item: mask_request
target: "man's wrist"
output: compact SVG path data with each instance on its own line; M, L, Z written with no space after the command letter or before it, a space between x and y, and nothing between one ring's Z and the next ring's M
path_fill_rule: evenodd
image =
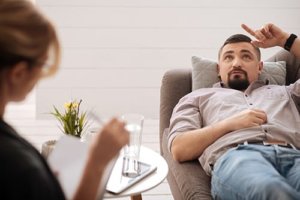
M279 40L277 46L279 46L283 48L284 48L284 46L286 42L290 35L290 33L285 32L282 34L283 35L279 37Z
M222 135L224 135L235 130L235 129L232 123L231 124L231 119L227 119L229 118L225 119L219 122L219 126L223 131Z

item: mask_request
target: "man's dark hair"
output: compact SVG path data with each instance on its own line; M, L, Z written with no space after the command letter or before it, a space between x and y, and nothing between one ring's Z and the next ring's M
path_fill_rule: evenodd
M218 58L220 58L221 54L221 52L224 46L228 44L244 42L247 42L251 44L251 38L245 35L241 34L236 34L231 36L230 36L224 43L220 49L219 51ZM261 54L260 49L253 45L253 46L255 49L257 53L258 58L260 61L261 57Z

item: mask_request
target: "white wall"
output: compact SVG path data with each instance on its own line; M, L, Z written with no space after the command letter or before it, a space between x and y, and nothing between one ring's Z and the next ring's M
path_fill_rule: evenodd
M37 117L45 117L54 104L58 106L70 99L83 99L86 108L93 108L96 112L105 117L126 112L136 112L143 113L146 117L157 118L159 110L159 89L162 76L165 71L172 68L185 67L191 67L190 60L191 56L196 55L216 59L218 49L224 40L229 36L236 33L245 33L240 27L240 23L246 23L251 26L257 28L268 22L274 22L287 31L300 35L300 0L254 0L250 1L234 0L36 0L37 5L52 19L57 26L63 48L63 60L60 71L55 78L49 79L40 83L36 91ZM268 57L279 49L274 48L263 52L263 59Z

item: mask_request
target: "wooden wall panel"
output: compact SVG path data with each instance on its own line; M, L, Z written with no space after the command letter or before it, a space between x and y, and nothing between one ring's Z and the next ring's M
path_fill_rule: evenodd
M240 23L246 23L253 27L257 28L268 22L273 22L290 32L300 35L300 0L275 0L271 1L263 0L242 1L238 0L152 0L36 0L36 4L50 17L56 26L62 43L63 53L61 68L57 76L40 83L36 90L37 116L42 118L53 104L60 104L72 98L82 98L90 106L96 106L98 112L102 115L110 116L114 114L134 111L145 114L149 118L157 118L159 107L159 86L164 72L169 69L181 67L191 67L191 56L202 56L216 60L219 47L227 37L235 33L245 33L240 27ZM276 52L279 48L262 50L262 58L266 59Z

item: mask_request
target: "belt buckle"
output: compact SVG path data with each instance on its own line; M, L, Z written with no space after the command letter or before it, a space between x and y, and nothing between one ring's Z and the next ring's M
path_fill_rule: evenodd
M274 144L264 141L262 141L263 145L266 146L276 145L278 144Z

